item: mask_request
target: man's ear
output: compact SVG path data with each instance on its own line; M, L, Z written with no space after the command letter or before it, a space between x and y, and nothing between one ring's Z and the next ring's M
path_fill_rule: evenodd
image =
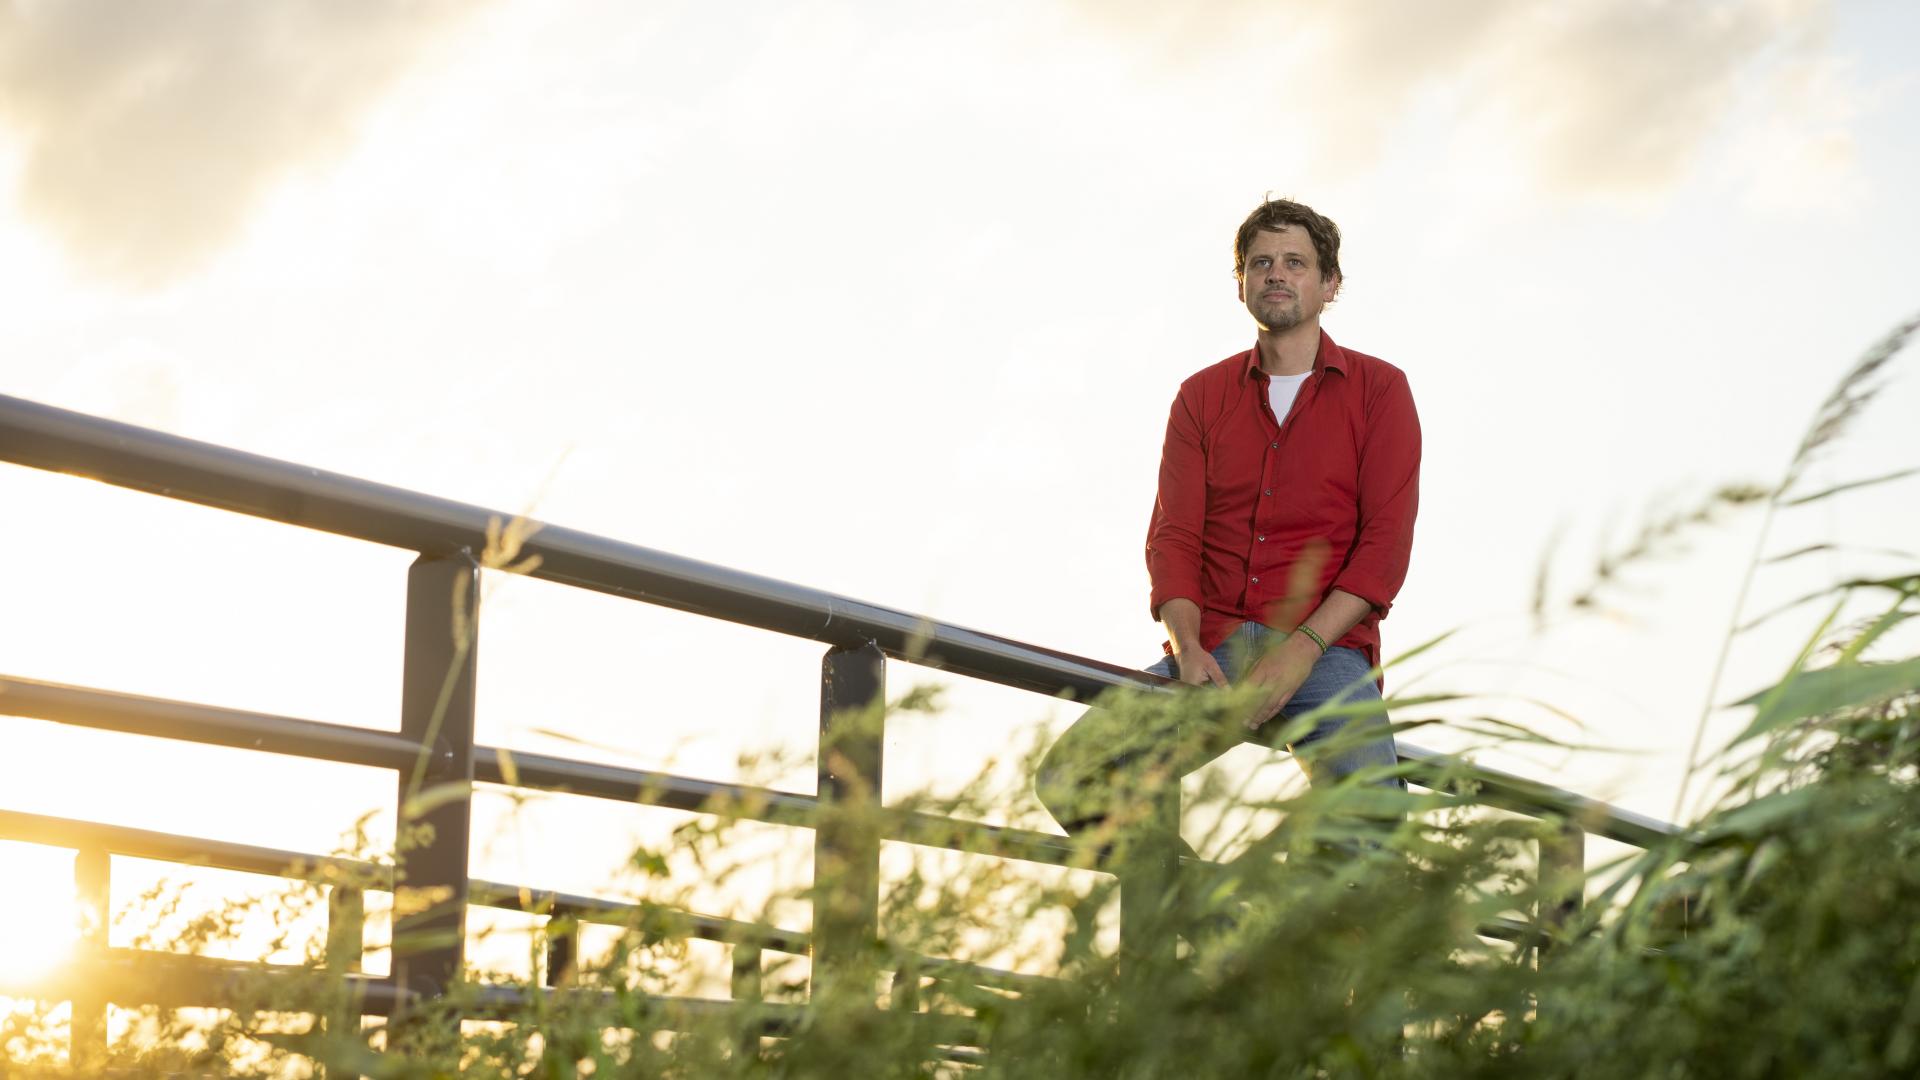
M1329 283L1326 302L1331 303L1338 299L1343 283L1343 276L1336 272L1327 279Z
M1243 273L1235 274L1236 288L1236 297L1238 302L1245 304L1245 278Z

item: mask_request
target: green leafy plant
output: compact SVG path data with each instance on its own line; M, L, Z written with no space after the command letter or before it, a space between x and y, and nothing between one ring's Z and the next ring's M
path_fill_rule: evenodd
M746 927L730 942L735 1002L721 1005L671 994L697 928L665 872L687 858L716 881L742 870L729 808L688 821L666 849L637 851L631 864L658 887L633 901L555 987L527 978L474 976L389 1024L355 1023L340 960L320 939L297 940L333 889L381 890L383 881L311 874L268 900L282 948L301 951L294 978L248 981L235 1009L187 1014L155 1009L88 1068L125 1075L301 1075L315 1068L374 1077L775 1076L1239 1077L1244 1076L1898 1076L1920 1071L1920 657L1891 649L1920 598L1920 572L1836 585L1833 610L1772 685L1743 699L1752 721L1712 758L1726 794L1675 837L1577 879L1539 855L1589 820L1582 804L1545 802L1532 818L1498 810L1463 765L1406 791L1379 784L1405 766L1269 799L1212 787L1201 796L1239 810L1198 846L1233 858L1168 867L1180 852L1164 809L1179 791L1163 759L1146 753L1112 785L1102 824L1087 831L1069 868L890 844L873 932L827 966L768 950ZM847 838L886 835L908 814L985 818L996 800L986 777L954 795L917 795L883 808L866 792L827 802L813 826ZM1232 693L1135 693L1101 703L1139 731L1205 733L1238 715ZM1920 322L1891 337L1824 407L1768 509L1792 504L1802 465L1858 411L1858 385L1883 369ZM45 1006L16 1012L1 1034L12 1076L62 1071L58 1017ZM865 868L822 864L813 883L766 894L758 922L773 926L797 903L821 904ZM188 923L164 946L204 953L238 934L246 913L234 907ZM1874 617L1835 630L1842 603L1866 595L1883 601ZM578 920L552 917L525 944L536 959ZM1400 729L1421 725L1425 698L1387 703ZM1519 728L1481 725L1482 740L1534 738ZM919 693L894 708L935 708Z

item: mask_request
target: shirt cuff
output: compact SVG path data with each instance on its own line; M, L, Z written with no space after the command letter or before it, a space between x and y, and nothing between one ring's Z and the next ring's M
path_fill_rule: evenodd
M1185 598L1200 606L1201 591L1197 581L1190 583L1175 583L1153 589L1150 599L1150 615L1155 621L1159 621L1161 609L1171 600Z
M1390 610L1394 593L1377 580L1349 571L1336 578L1330 587L1347 592L1369 603L1380 616L1385 616Z

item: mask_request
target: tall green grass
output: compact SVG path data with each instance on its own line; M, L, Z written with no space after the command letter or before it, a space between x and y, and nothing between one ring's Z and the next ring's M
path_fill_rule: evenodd
M1207 797L1264 813L1219 819L1280 824L1201 845L1240 853L1222 867L1187 867L1174 893L1142 917L1171 949L1123 950L1114 931L1116 869L1159 849L1150 806L1176 781L1149 766L1117 783L1109 824L1085 839L1078 873L983 857L917 859L882 897L878 935L829 972L770 955L758 984L766 1003L696 1013L658 1000L687 961L689 932L670 895L649 904L581 962L565 988L475 1022L479 979L391 1026L317 1022L304 1010L347 1008L320 942L307 942L304 981L258 992L244 1009L177 1015L148 1010L148 1026L87 1068L131 1075L299 1075L315 1067L376 1077L769 1076L913 1077L971 1072L1010 1077L1477 1076L1884 1076L1920 1074L1920 655L1890 648L1920 597L1920 571L1834 585L1829 604L1877 600L1874 617L1838 628L1830 615L1769 687L1744 699L1752 720L1734 740L1700 761L1727 794L1672 841L1592 871L1584 905L1568 913L1568 881L1538 872L1536 854L1580 809L1528 819L1482 807L1464 774L1453 793L1392 791L1358 781L1260 802L1244 792L1208 791ZM1797 491L1807 459L1835 439L1920 321L1890 335L1823 406L1782 481L1763 493L1770 514L1824 495ZM1104 703L1146 726L1198 730L1235 721L1231 694L1121 695ZM825 826L858 835L904 809L978 819L992 810L985 780L950 797L919 796L884 811L857 800L827 807ZM64 1068L59 1027L44 1010L18 1014L3 1033L7 1075ZM633 865L653 873L689 854L718 873L736 826L717 816L688 824L668 851L637 851ZM326 882L316 878L269 902L288 928L323 907ZM192 924L173 946L202 952L235 932L239 911ZM942 960L974 958L1043 978L1005 980ZM805 889L766 897L767 920L815 894ZM1419 723L1420 702L1389 702L1400 725ZM1515 941L1485 935L1505 924Z

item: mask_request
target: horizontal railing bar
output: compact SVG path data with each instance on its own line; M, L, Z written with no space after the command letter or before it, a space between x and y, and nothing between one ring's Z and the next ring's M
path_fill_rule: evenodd
M412 768L419 747L394 733L0 675L0 713L142 735L207 743L373 767ZM805 827L818 805L815 796L478 745L475 749L475 780L544 790ZM890 815L890 839L1057 864L1069 862L1074 848L1066 837L913 813Z
M396 1005L409 996L389 979L361 974L342 974L292 966L115 948L100 957L77 961L53 976L3 988L14 996L63 1001L80 989L119 1005L152 1005L168 1008L262 1005L262 987L302 989L344 985L361 1015L391 1015ZM803 1017L806 1006L657 995L635 995L650 1005L647 1025L668 1029L692 1024L745 1007L765 1017L771 1034L787 1033ZM464 991L477 1016L499 1016L527 1006L535 996L613 998L608 990L535 988L532 995L517 986L471 986ZM273 999L274 1007L298 1012L301 1002ZM337 1001L324 999L312 1007L316 1012L337 1008Z
M361 974L338 974L300 966L224 959L137 949L113 948L102 957L74 961L54 975L27 982L0 982L0 994L64 1001L77 989L97 990L104 987L116 1003L170 1005L176 1007L232 1003L239 979L279 976L345 980L363 1000L363 1012L385 1016L400 995L389 979ZM911 970L923 976L1028 991L1060 982L1053 977L1015 972L956 960L921 957ZM1518 941L1537 932L1530 922L1500 916L1481 925L1476 932L1485 937ZM516 987L476 988L482 1009L524 1005L525 992ZM728 1000L658 997L653 1000L704 1008L731 1008L740 1003Z
M97 848L119 855L286 878L301 876L291 871L329 869L344 882L380 891L391 891L393 867L339 856L325 856L31 813L0 810L0 838L72 849ZM470 901L481 906L525 912L569 915L591 922L620 926L644 911L640 904L475 879L470 882ZM751 944L772 951L801 955L810 953L810 935L744 921L675 910L671 917L693 937L725 943ZM924 958L922 969L930 974L969 964L936 958ZM983 973L1017 978L1044 978L978 968Z
M650 1014L639 1019L645 1027L674 1030L721 1018L743 1009L760 1018L762 1035L778 1036L791 1034L805 1018L811 1005L660 995L630 995L648 1003ZM475 1017L509 1018L518 1011L526 1009L536 997L561 1001L568 998L599 997L612 1004L612 992L591 988L564 988L490 985L467 988ZM950 1046L977 1046L981 1042L977 1023L970 1017L924 1012L911 1018L915 1024L927 1029L932 1041Z
M646 770L565 759L518 751L505 751L512 772L497 747L475 747L475 779L485 782L595 797L807 828L820 807L816 796L745 785L696 779ZM881 810L886 839L1062 866L1072 860L1076 849L1069 837L941 817L935 814Z
M71 960L43 977L0 981L0 995L49 1001L71 1000L77 992L123 1006L152 1005L167 1008L212 1007L259 1004L256 987L278 982L297 987L343 986L362 1015L390 1015L395 1005L407 995L386 978L358 973L338 973L313 968L114 947L99 955ZM335 1001L314 1005L315 1011L334 1008ZM281 1002L291 1011L299 1011L299 1003Z
M0 979L0 995L50 1001L68 1000L82 992L122 1006L151 1005L166 1008L264 1006L260 989L344 987L361 1015L391 1015L407 994L387 978L281 965L115 948L98 957L74 961L52 975L29 980ZM638 1020L647 1028L673 1030L687 1028L746 1009L761 1022L763 1035L789 1035L805 1018L809 1005L663 995L627 995L646 1002L649 1012ZM535 1000L598 999L612 1005L613 992L590 988L559 988L484 985L466 987L463 1000L474 1017L510 1018ZM914 1020L929 1029L935 1040L951 1046L979 1045L978 1026L968 1017L923 1013ZM301 1002L272 997L274 1010L301 1011ZM315 1012L337 1009L338 1003L325 994L312 1008Z
M420 754L417 745L395 733L228 708L0 675L0 713L120 732L198 742L371 767L411 768ZM507 784L509 773L523 787L802 826L818 806L814 796L512 750L504 751L512 765L502 764L500 748L476 747L475 776L483 782ZM1527 814L1562 813L1591 833L1644 848L1684 835L1672 825L1538 782L1403 744L1400 758L1416 767L1415 782L1466 779L1477 784L1482 801ZM889 823L888 839L1059 865L1072 861L1074 844L1061 836L913 813L894 816Z
M420 756L420 745L396 733L228 708L0 675L0 715L10 715L106 730L268 752L355 765L397 769L411 768Z
M748 1002L739 1000L653 995L634 995L647 1003L651 1012L640 1019L643 1026L674 1031L725 1017L744 1008L759 1020L761 1035L790 1036L804 1021L811 1006L791 1003ZM471 999L475 1007L473 1015L505 1019L528 1007L536 996L550 1000L598 996L611 1004L613 996L609 991L592 989L504 986L471 987ZM922 1012L911 1017L911 1023L925 1029L922 1036L943 1047L942 1055L951 1059L978 1060L978 1054L963 1047L976 1047L982 1042L978 1024L972 1017Z
M334 534L438 556L481 553L487 544L489 525L514 519L508 514L6 396L0 394L0 459ZM856 647L871 640L891 656L1049 695L1064 693L1084 700L1112 687L1161 685L1162 681L1127 668L1082 658L814 589L556 526L540 524L518 554L539 559L530 576L837 645Z
M900 972L948 981L1027 992L1044 987L1060 985L1063 981L1059 978L995 968L964 961L938 958L921 958L912 968L902 964Z
M0 394L0 460L42 469L84 475L106 483L428 554L451 555L483 551L490 524L510 520L507 514L7 396ZM521 547L519 557L538 556L535 577L841 646L875 643L888 656L1044 694L1086 700L1112 687L1170 690L1172 683L1143 673L809 588L543 523ZM1644 846L1680 834L1676 827L1547 785L1472 766L1467 774L1525 813L1579 806L1579 823L1590 832ZM1403 744L1402 760L1427 766L1444 760L1434 752Z
M764 1035L776 1036L788 1034L795 1029L804 1017L808 1006L792 1003L745 1002L728 999L699 998L684 996L635 994L628 997L646 1002L651 1012L642 1021L648 1027L669 1030L685 1029L747 1008L759 1017ZM468 988L467 995L476 1017L506 1018L528 1007L535 997L553 999L600 999L608 1005L614 1002L613 992L591 988L559 988L492 985Z
M1477 764L1463 766L1459 760L1427 749L1401 744L1400 759L1417 767L1412 778L1416 783L1439 783L1450 778L1469 782L1477 787L1473 798L1485 804L1533 816L1545 814L1564 815L1572 823L1588 833L1646 849L1686 836L1685 830L1671 824L1539 782ZM1442 788L1459 785L1441 784Z
M785 824L803 824L819 807L815 796L745 785L697 779L642 769L578 761L523 751L475 746L474 778L482 782L652 805L665 808Z
M371 767L411 769L420 756L420 746L397 733L0 675L0 714L133 734L212 744ZM725 810L732 816L791 822L815 811L815 797L637 769L571 760L521 751L506 751L517 786L578 794L699 812ZM475 747L475 775L480 781L506 785L508 773L499 748Z
M73 849L102 848L111 854L283 877L295 868L328 868L360 887L389 892L392 886L392 867L338 856L325 856L30 813L0 810L0 838ZM470 901L481 906L532 913L567 914L587 921L620 925L644 911L638 904L475 879L470 884ZM810 953L809 934L692 912L674 911L671 916L694 937L720 942L752 944L773 951L802 955ZM927 974L963 968L1010 979L1033 978L938 958L923 958L920 963Z
M1503 941L1519 941L1540 935L1541 931L1537 924L1509 917L1493 917L1482 923L1476 930L1476 935Z
M583 921L609 925L627 925L646 910L641 905L589 896L526 888L474 879L470 886L471 902L494 908L573 917ZM670 922L686 930L688 936L722 943L754 945L766 950L799 955L810 953L810 935L738 920L668 909Z
M294 868L328 868L359 887L390 891L393 868L360 860L311 854L0 809L0 838L73 849L102 848L112 854L286 878ZM470 884L470 902L487 907L525 912L573 916L588 921L620 926L644 911L640 904L475 879ZM693 937L725 943L751 944L773 951L801 955L810 953L810 935L749 922L675 910L670 917ZM969 971L1007 980L1044 979L938 958L922 958L919 963L926 974Z
M286 878L302 876L301 869L324 870L343 883L390 892L392 885L392 867L356 859L319 855L10 810L0 810L0 839L71 849L105 849L109 854Z
M284 877L295 867L327 867L364 887L390 891L392 867L335 856L324 856L0 809L0 838L67 848L103 848L113 854ZM252 963L129 949L113 949L106 958L80 962L70 976L80 988L108 987L108 997L125 1004L214 1005L233 1001L233 988L220 980L304 971L294 966ZM623 924L642 910L637 904L474 879L470 884L470 901L483 907L577 917L587 921ZM693 937L799 955L810 953L809 934L719 917L674 910L673 919ZM935 978L960 979L1025 991L1056 981L1048 976L1014 972L946 958L918 957L906 969ZM383 1016L391 1011L396 992L389 981L361 975L345 976L365 999L364 1012ZM1512 942L1534 934L1532 924L1509 918L1494 918L1477 928L1480 935ZM0 988L0 993L63 1000L72 996L72 987L52 993L18 985ZM163 969L130 983L139 964L159 964ZM191 970L165 967L187 963Z
M1055 834L948 818L924 812L887 811L885 840L993 856L1058 865L1070 865L1080 850L1071 838Z
M393 867L339 856L326 856L17 811L0 810L0 839L71 849L100 848L111 854L285 878L300 878L308 871L325 869L341 883L383 892L393 889ZM560 910L591 921L619 923L643 910L636 904L474 879L470 884L470 902L488 907L529 912ZM807 934L690 912L674 912L693 936L717 941L753 943L767 949L804 955L809 951Z

